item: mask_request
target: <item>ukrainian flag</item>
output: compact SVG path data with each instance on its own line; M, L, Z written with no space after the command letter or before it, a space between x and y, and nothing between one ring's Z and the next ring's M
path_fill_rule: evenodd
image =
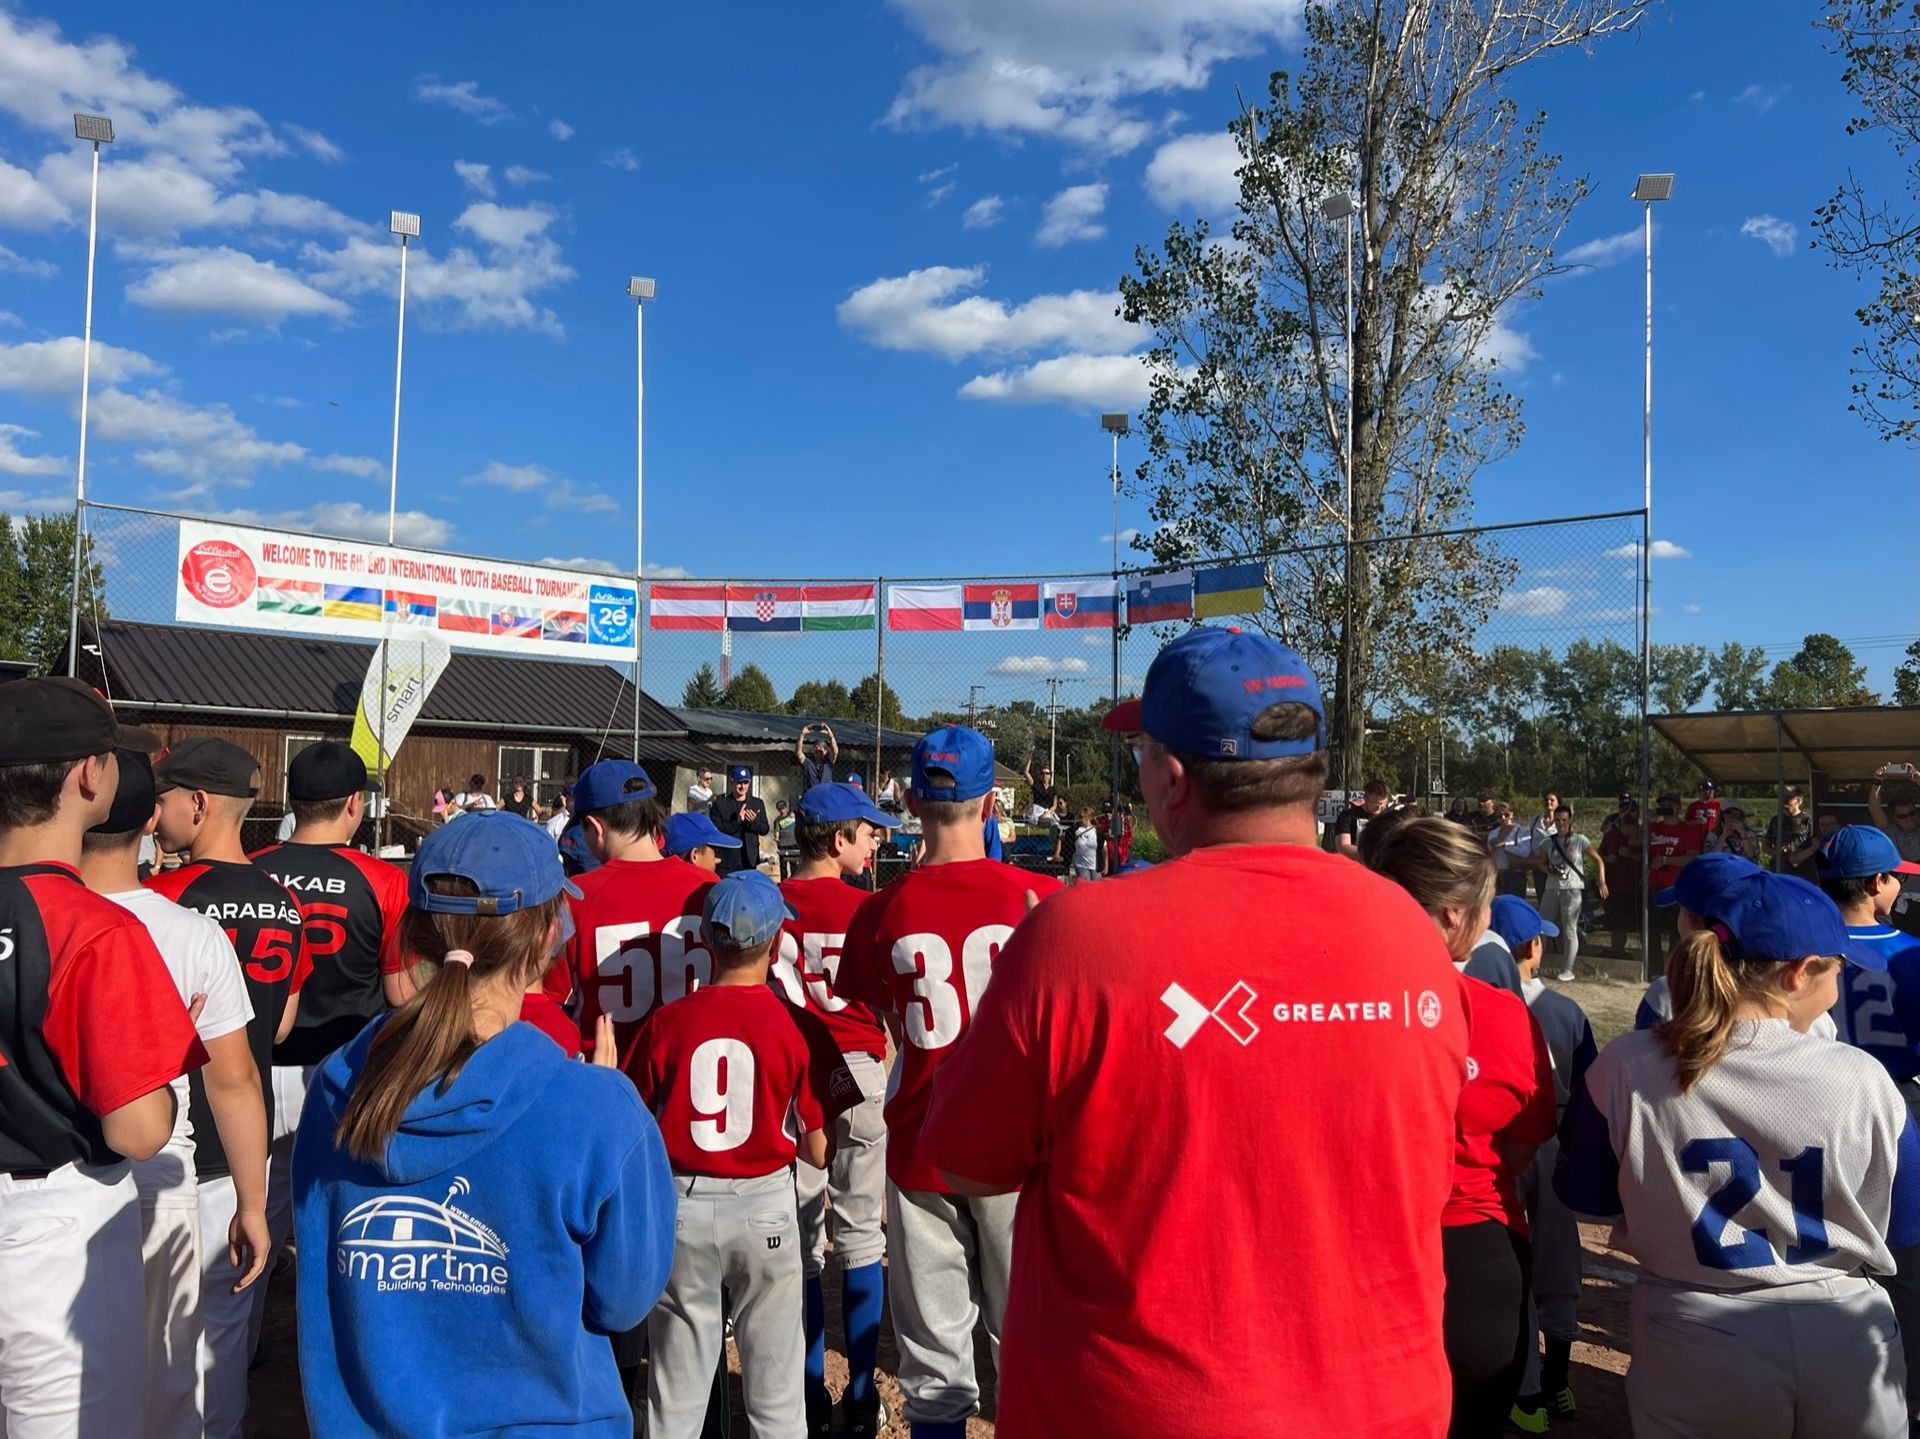
M1197 569L1194 573L1193 613L1196 619L1258 612L1266 606L1266 562L1253 561L1208 569Z
M383 598L381 589L376 587L357 587L328 584L324 586L322 614L326 617L378 623L381 619Z

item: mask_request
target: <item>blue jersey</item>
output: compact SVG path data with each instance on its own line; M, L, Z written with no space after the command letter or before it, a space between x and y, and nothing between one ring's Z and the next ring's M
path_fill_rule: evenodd
M1848 935L1885 955L1889 965L1884 973L1869 972L1852 965L1844 966L1840 981L1840 998L1831 1012L1842 1039L1875 1057L1896 1081L1920 1078L1920 939L1878 922L1866 925L1848 925Z

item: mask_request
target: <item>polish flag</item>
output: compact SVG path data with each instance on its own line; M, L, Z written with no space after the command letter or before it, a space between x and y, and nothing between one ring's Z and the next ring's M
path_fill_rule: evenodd
M962 585L916 585L894 584L887 587L888 628L897 631L960 631L963 627Z

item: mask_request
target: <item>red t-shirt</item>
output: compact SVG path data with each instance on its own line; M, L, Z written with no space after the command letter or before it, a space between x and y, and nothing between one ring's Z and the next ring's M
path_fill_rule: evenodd
M1503 1160L1500 1147L1511 1143L1535 1148L1555 1133L1557 1112L1552 1058L1541 1031L1524 1000L1508 991L1463 974L1469 1009L1469 1050L1467 1078L1458 1106L1453 1185L1442 1222L1448 1227L1495 1220L1524 1236L1528 1230L1517 1190L1518 1170Z
M604 1012L614 1020L617 1045L624 1054L635 1031L656 1006L682 997L711 978L711 957L701 938L701 911L705 894L718 877L677 857L654 861L610 861L576 879L583 897L570 901L576 931L565 950L566 968L580 997L576 1016L585 1053L593 1050L598 1018ZM554 985L550 969L547 993L554 998Z
M1649 863L1649 883L1657 889L1671 885L1687 860L1702 852L1707 832L1701 826L1677 821L1657 819L1645 826Z
M823 878L786 880L780 889L798 917L783 926L770 976L791 1003L803 1006L820 1018L843 1053L863 1053L884 1061L887 1043L881 1022L868 1006L850 1002L834 992L849 922L869 894L835 875Z
M1195 1395L1228 1389L1258 1434L1440 1436L1447 1429L1449 1380L1442 1338L1441 1218L1451 1182L1451 1149L1469 1042L1464 990L1434 923L1401 889L1351 861L1304 845L1207 848L1116 883L1077 887L1042 904L1012 936L969 1037L941 1066L922 1140L922 1160L981 1183L1022 1186L1001 1355L999 1420L1007 1434L1184 1434L1195 1428Z
M848 930L836 989L841 996L899 1016L903 1042L884 1111L888 1129L887 1173L903 1189L949 1193L934 1167L918 1156L920 1132L932 1096L934 1071L954 1051L990 981L997 954L1027 912L1026 893L1044 898L1062 889L1060 881L988 859L925 866L911 871L862 903Z
M581 1037L575 1022L553 999L543 992L529 992L523 995L520 1020L533 1025L554 1040L571 1059L581 1056Z
M771 986L706 985L679 1002L659 1007L639 1029L622 1065L655 1116L674 1171L742 1180L772 1173L795 1163L798 1137L824 1126L861 1096L830 1035L818 1018L784 1001Z
M1684 818L1688 825L1700 827L1703 831L1709 830L1718 822L1723 804L1718 797L1690 801L1685 811Z

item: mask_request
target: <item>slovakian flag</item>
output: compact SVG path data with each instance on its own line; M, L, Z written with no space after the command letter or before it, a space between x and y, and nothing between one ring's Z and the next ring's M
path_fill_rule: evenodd
M541 636L544 640L586 644L588 639L588 619L586 613L579 611L548 611L544 614Z
M487 601L475 598L449 597L437 606L436 625L440 631L485 635L490 633L490 608Z
M1113 628L1117 620L1117 583L1111 580L1048 583L1044 589L1044 627L1050 629L1073 628Z
M385 594L385 613L397 623L433 626L436 620L437 606L436 596L388 590Z
M802 602L802 630L808 631L873 630L876 626L876 586L872 584L834 585L813 584L804 587Z
M747 583L727 586L726 625L729 630L739 633L767 633L798 634L802 628L802 587Z
M489 630L493 636L539 639L541 635L542 617L539 611L528 611L508 606L501 606L493 609L490 615Z
M925 585L891 584L887 588L887 621L889 629L897 631L960 631L963 627L962 585Z
M322 612L325 617L378 622L382 607L382 591L378 588L327 584L323 588Z
M1127 594L1128 624L1133 625L1161 622L1185 622L1193 617L1194 576L1190 570L1140 576L1129 583Z
M1040 585L1036 582L988 582L963 585L963 629L984 631L1033 630L1040 628Z
M1236 615L1260 611L1266 606L1266 561L1250 561L1195 571L1193 616L1200 618Z
M690 630L721 631L726 627L727 587L723 584L685 584L656 582L650 588L649 626L657 630Z

